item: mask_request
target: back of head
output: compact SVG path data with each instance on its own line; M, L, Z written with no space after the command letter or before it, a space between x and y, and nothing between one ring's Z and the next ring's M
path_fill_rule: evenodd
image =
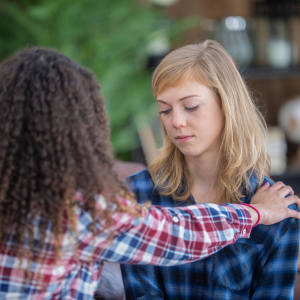
M23 245L26 226L30 227L28 231L32 236L32 229L28 221L29 214L33 217L37 214L43 217L44 223L40 223L40 230L44 232L48 221L52 222L52 232L57 236L61 230L61 221L65 213L73 230L75 226L73 210L75 191L80 188L84 196L85 202L84 207L95 216L95 194L100 193L115 201L111 195L124 188L112 169L114 164L109 139L108 118L105 109L103 98L99 93L100 87L94 75L63 55L53 50L38 48L29 48L15 54L0 64L0 226L0 241L13 230L15 230L14 240L17 245Z
M215 94L224 115L225 121L222 137L222 142L219 154L219 185L217 201L222 198L229 202L238 202L241 195L241 185L247 182L249 174L256 173L260 182L265 172L266 165L270 163L266 150L266 125L263 117L257 108L251 95L245 83L240 75L232 58L220 44L211 40L207 40L202 43L189 45L177 49L168 54L157 67L153 75L152 86L155 97L169 87L178 86L188 81L194 81L202 83L209 87ZM189 176L183 157L178 148L170 141L163 127L164 142L160 156L149 168L151 174L158 187L166 186L165 192L180 200L185 199L190 195L192 180ZM185 188L181 193L183 181ZM164 182L170 178L168 185Z

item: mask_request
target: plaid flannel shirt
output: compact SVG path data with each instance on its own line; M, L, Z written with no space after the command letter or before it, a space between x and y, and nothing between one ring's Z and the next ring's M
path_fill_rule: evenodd
M41 251L35 251L35 255L44 255L44 263L33 261L29 264L26 255L26 251L30 249L25 244L25 256L20 270L20 261L11 250L14 244L11 238L0 246L0 299L28 299L32 300L43 299L92 299L99 282L103 260L124 263L154 264L164 266L171 266L189 262L203 258L242 237L249 237L252 227L251 215L246 208L232 204L219 206L211 204L190 206L186 208L170 208L148 207L137 208L141 213L140 217L134 217L130 214L117 212L113 214L114 224L112 228L114 235L111 242L107 242L108 230L98 234L94 240L89 227L92 220L89 213L77 207L75 211L78 220L77 227L79 234L76 241L77 249L70 246L72 238L67 228L67 221L63 222L62 245L62 255L57 264L54 266L55 255L51 238L51 222L48 223L45 242ZM103 196L97 196L96 202L99 209L105 209L106 205ZM23 269L30 268L31 276L29 282L24 279ZM33 220L34 228L40 227L41 219L37 217ZM121 202L126 206L134 205L129 201L120 197ZM34 242L38 242L39 238L38 230L34 230ZM79 202L83 200L78 192L76 196ZM95 229L101 229L101 219Z
M271 226L259 225L253 228L249 239L240 239L235 243L202 260L180 266L168 268L161 266L121 265L121 267L127 300L157 300L161 299L184 300L194 299L209 300L244 300L293 299L293 289L296 277L299 242L300 224L299 219L289 218ZM187 206L188 202L177 204L171 197L161 196L154 188L154 184L147 169L127 178L127 182L140 203L150 199L152 204L170 207ZM253 175L250 179L250 188L245 198L241 199L244 203L249 203L257 187L257 178ZM300 211L296 205L292 205L290 208ZM273 183L265 177L265 182ZM191 200L195 203L192 195Z

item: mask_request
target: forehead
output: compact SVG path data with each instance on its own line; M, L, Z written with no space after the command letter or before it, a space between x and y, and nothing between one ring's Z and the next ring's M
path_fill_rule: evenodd
M165 85L158 93L156 97L158 101L160 97L168 96L169 95L176 96L180 96L188 94L193 95L191 94L204 93L210 92L207 90L211 90L206 84L201 81L197 80L185 80L187 81L182 81L177 83L176 85L174 84Z
M205 82L202 77L201 74L194 69L189 69L179 72L170 73L166 76L161 76L163 77L159 81L154 88L155 95L156 99L158 95L162 93L166 90L170 88L183 86L187 83L190 82L194 82L205 83Z

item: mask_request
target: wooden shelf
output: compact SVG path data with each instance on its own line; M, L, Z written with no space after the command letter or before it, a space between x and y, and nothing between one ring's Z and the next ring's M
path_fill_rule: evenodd
M262 68L250 68L240 69L240 72L245 79L248 80L266 80L270 79L287 78L291 78L300 77L300 67L282 68L283 69L277 68L264 67Z

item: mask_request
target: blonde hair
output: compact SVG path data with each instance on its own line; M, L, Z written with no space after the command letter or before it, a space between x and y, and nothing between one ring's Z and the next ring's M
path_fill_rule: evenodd
M221 203L223 199L227 202L239 203L240 199L249 188L249 178L254 172L260 185L266 172L266 166L270 171L270 160L266 150L267 127L264 118L256 106L244 81L238 71L232 58L218 42L207 40L202 43L188 45L175 50L166 56L158 66L153 74L152 87L155 98L168 87L178 86L188 81L200 81L209 87L216 95L220 102L225 121L221 145L219 152L219 163L218 184L216 194L216 202ZM183 201L189 198L193 185L193 181L190 175L183 155L177 147L171 142L163 125L163 145L157 158L149 167L149 171L155 184L162 195L172 196L174 200Z

